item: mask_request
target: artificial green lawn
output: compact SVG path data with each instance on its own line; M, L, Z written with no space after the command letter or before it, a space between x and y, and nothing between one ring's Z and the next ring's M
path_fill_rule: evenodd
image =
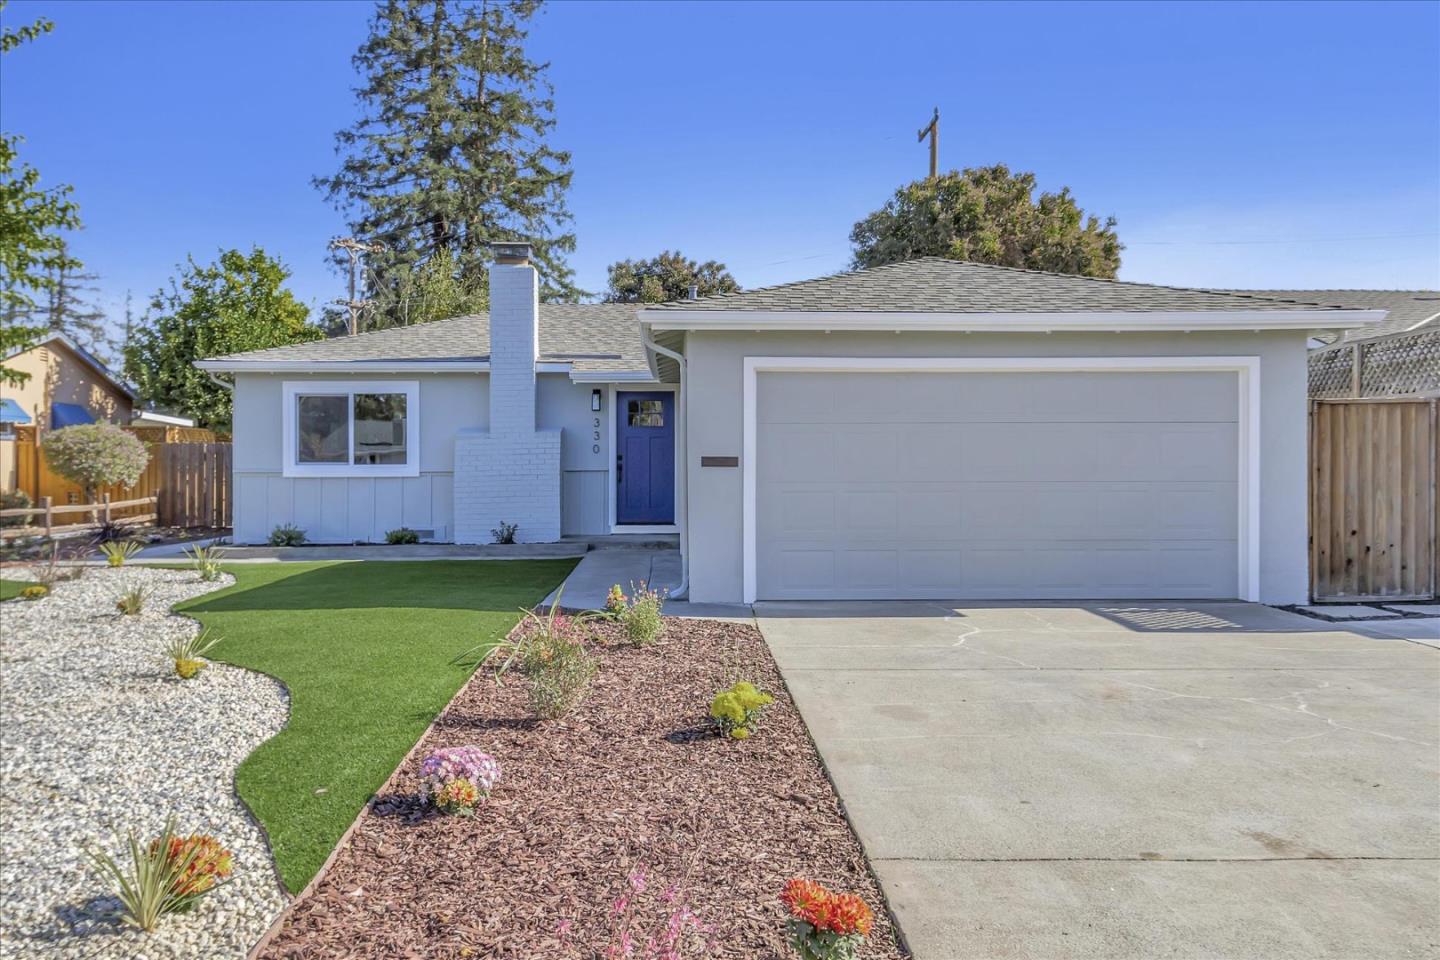
M17 597L24 588L33 585L33 583L26 581L9 580L0 578L0 602Z
M224 568L238 579L235 585L176 606L224 638L209 657L273 675L285 683L291 696L289 725L279 735L261 745L236 771L237 791L265 827L283 882L297 893L319 869L342 833L472 671L453 662L457 655L480 644L502 639L521 617L520 608L538 604L573 568L575 560L445 561L230 564Z

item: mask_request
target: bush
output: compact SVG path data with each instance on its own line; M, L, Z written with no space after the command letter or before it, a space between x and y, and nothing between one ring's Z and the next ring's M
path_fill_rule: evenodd
M787 881L780 898L790 915L786 925L787 938L802 960L853 960L872 926L872 912L862 898L853 894L837 894L812 881L796 878Z
M33 503L28 493L23 490L16 489L5 493L0 493L0 511L32 507ZM0 517L0 527L22 526L28 526L33 518L33 514L8 517Z
M101 875L115 888L124 909L126 920L145 931L154 931L163 915L190 911L200 899L224 883L233 871L233 856L215 838L208 835L177 836L174 817L170 817L160 837L143 846L132 831L127 842L131 862L128 871L104 852L86 851Z
M184 681L195 677L207 664L202 658L220 642L222 638L210 634L209 629L204 629L197 635L189 635L174 638L167 643L164 652L165 657L173 664L175 673Z
M226 550L217 541L213 541L205 546L196 545L185 549L184 554L191 564L202 582L212 582L218 579L221 574L220 563Z
M145 603L151 593L150 589L142 584L131 587L120 594L115 604L116 608L122 615L131 616L139 615L142 611Z
M149 461L150 455L144 444L138 438L109 423L91 423L71 426L49 433L42 442L44 454L51 470L84 488L87 503L95 503L99 487L116 485L128 488L138 482Z
M306 531L293 524L283 524L275 527L267 540L270 546L296 546L303 545L306 541Z
M560 614L559 595L546 615L529 609L516 640L495 645L486 651L484 660L499 660L496 672L498 682L516 661L528 681L530 706L533 712L542 719L554 719L569 713L582 701L598 668L594 658L583 648L585 618ZM462 655L457 660L467 659L472 651Z
M415 544L419 542L420 538L418 533L414 530L407 527L402 527L385 532L385 537L387 544L396 545Z
M492 529L491 533L495 544L514 544L516 535L518 528L518 524L507 523L502 521L497 528Z
M475 807L486 799L500 777L500 768L496 759L473 746L435 750L426 757L421 766L422 795L442 812L473 817Z
M41 599L49 595L50 591L50 587L42 584L32 584L21 589L18 595L22 600L33 601Z
M102 553L105 557L108 566L112 568L122 567L127 560L142 549L142 544L134 540L115 540L101 543L100 548Z
M710 716L716 723L722 736L734 739L746 739L754 733L763 712L773 701L773 697L750 683L742 681L715 696L710 706Z
M658 636L662 626L662 611L665 598L663 593L650 589L643 580L637 589L632 583L632 594L628 601L628 606L620 613L620 620L626 631L627 638L637 647L643 647L654 643Z
M110 542L131 539L133 524L125 521L101 521L91 539L92 544L100 546Z

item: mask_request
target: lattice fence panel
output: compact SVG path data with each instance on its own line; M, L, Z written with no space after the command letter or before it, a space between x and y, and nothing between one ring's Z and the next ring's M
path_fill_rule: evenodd
M1422 331L1346 344L1311 353L1309 360L1309 396L1314 399L1325 399L1440 395L1440 328L1430 328ZM1354 389L1357 350L1359 367L1359 392Z

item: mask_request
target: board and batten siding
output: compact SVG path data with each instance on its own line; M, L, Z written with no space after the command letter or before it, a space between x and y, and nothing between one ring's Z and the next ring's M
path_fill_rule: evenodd
M489 429L489 378L484 374L367 374L354 379L419 381L420 387L420 475L416 477L291 478L283 476L283 382L345 379L329 373L321 375L241 374L236 377L234 425L235 540L238 544L264 542L276 526L290 523L305 529L311 542L383 541L386 532L401 526L432 531L436 541L449 541L453 535L455 436L462 429ZM609 411L590 412L592 385L572 383L565 374L543 374L537 379L537 428L562 430L562 528L565 533L593 534L606 532L606 459L610 446Z

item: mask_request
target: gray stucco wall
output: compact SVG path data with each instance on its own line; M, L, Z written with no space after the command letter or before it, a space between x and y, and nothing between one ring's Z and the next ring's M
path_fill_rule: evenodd
M1306 337L1300 332L1250 332L1195 334L932 334L908 333L804 334L691 333L687 338L688 374L689 559L691 596L695 601L736 602L742 600L742 469L700 467L701 456L742 456L743 359L748 356L957 357L1256 356L1261 357L1260 468L1260 597L1267 603L1305 602L1307 590L1306 427Z
M484 374L362 374L355 380L412 380L420 382L420 476L411 478L288 478L283 476L282 385L287 381L346 379L335 375L243 374L236 377L234 425L235 540L240 543L263 542L277 524L297 523L314 542L382 541L386 531L401 526L434 531L436 540L450 540L453 533L453 479L455 436L462 429L489 429L489 377ZM573 384L565 374L541 374L537 391L537 428L562 431L562 484L568 494L562 515L565 532L599 533L605 522L606 460L609 449L608 411L593 415L589 410L591 386Z

